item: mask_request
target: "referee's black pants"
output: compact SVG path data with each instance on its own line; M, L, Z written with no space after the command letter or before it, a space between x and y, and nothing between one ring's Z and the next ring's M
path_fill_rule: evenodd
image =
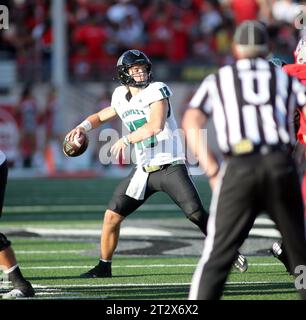
M233 157L226 160L223 167L219 184L214 192L210 210L210 215L208 223L208 235L205 241L203 254L194 274L189 299L196 299L205 300L220 299L225 283L238 249L247 237L257 215L264 210L270 214L283 238L283 243L289 257L291 270L294 274L295 266L302 265L306 266L306 248L304 232L303 205L299 180L293 160L291 156L279 151L264 155L257 154L239 157ZM306 299L306 289L299 290L303 299Z

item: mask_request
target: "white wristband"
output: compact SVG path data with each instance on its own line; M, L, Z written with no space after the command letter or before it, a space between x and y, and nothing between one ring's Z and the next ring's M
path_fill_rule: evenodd
M80 127L84 128L86 132L88 132L92 129L92 125L90 121L86 120L85 120L80 124L77 126Z

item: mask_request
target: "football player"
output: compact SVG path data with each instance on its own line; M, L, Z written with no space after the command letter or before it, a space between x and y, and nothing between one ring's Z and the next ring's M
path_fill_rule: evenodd
M80 276L90 278L112 276L111 267L112 258L119 239L120 225L122 221L144 203L150 196L159 191L166 192L182 210L188 219L199 227L205 236L208 215L204 208L185 164L185 156L180 139L173 134L177 127L170 101L172 93L169 87L164 82L152 82L151 60L140 50L128 50L121 55L117 63L117 75L122 85L115 89L112 96L111 105L92 115L67 134L67 139L73 141L75 136L83 134L118 116L130 132L121 138L111 147L111 151L117 158L124 153L126 148L131 145L135 146L137 164L128 177L121 182L116 189L105 213L101 237L101 258L98 264L92 269ZM237 253L237 259L234 266L243 273L247 268L247 261L245 257Z
M306 148L306 142L305 138L306 132L306 116L303 112L296 108L295 114L294 125L297 138L297 142L295 146L294 153L295 158L297 162L300 173L302 177L302 193L304 205L305 235L306 233ZM306 86L306 38L305 36L300 39L294 53L295 63L291 64L282 63L282 68L286 73L297 78ZM282 262L285 266L288 272L290 273L289 262L288 256L286 251L283 245L282 241L274 242L271 250L272 254Z
M2 296L3 299L18 298L33 297L35 293L31 283L24 278L18 265L16 259L14 252L11 246L11 242L8 240L4 234L0 233L0 268L3 272L5 276L3 279L7 278L8 280L12 282L14 289L7 293ZM8 173L8 167L6 158L4 153L0 149L0 217L1 217L3 205ZM1 289L1 282L0 287Z

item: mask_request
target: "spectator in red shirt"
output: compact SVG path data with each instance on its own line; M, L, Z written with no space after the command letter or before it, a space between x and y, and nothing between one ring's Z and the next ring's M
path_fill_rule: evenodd
M88 51L88 59L97 63L102 59L105 53L103 49L107 39L107 33L102 23L96 24L94 20L90 19L86 19L78 26L77 26L72 35L72 39L75 44L82 44L86 46Z
M170 29L171 40L168 44L168 59L172 62L179 62L183 60L187 57L189 48L188 43L188 36L183 24L180 19L180 17L176 18L176 17L172 19Z
M247 20L256 20L260 9L258 4L258 0L229 0L230 9L232 10L233 17L236 25L238 25L244 21Z
M159 12L157 17L149 22L147 26L148 39L148 43L145 49L146 53L154 59L166 59L167 55L167 49L170 42L171 45L171 31L169 25L169 17L163 12Z

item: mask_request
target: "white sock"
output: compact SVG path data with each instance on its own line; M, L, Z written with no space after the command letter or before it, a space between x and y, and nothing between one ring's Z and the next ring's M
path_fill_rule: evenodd
M111 260L100 259L101 262L110 263L113 261Z
M8 269L3 270L4 273L7 274L8 274L14 271L18 266L18 264L17 264L12 267Z

